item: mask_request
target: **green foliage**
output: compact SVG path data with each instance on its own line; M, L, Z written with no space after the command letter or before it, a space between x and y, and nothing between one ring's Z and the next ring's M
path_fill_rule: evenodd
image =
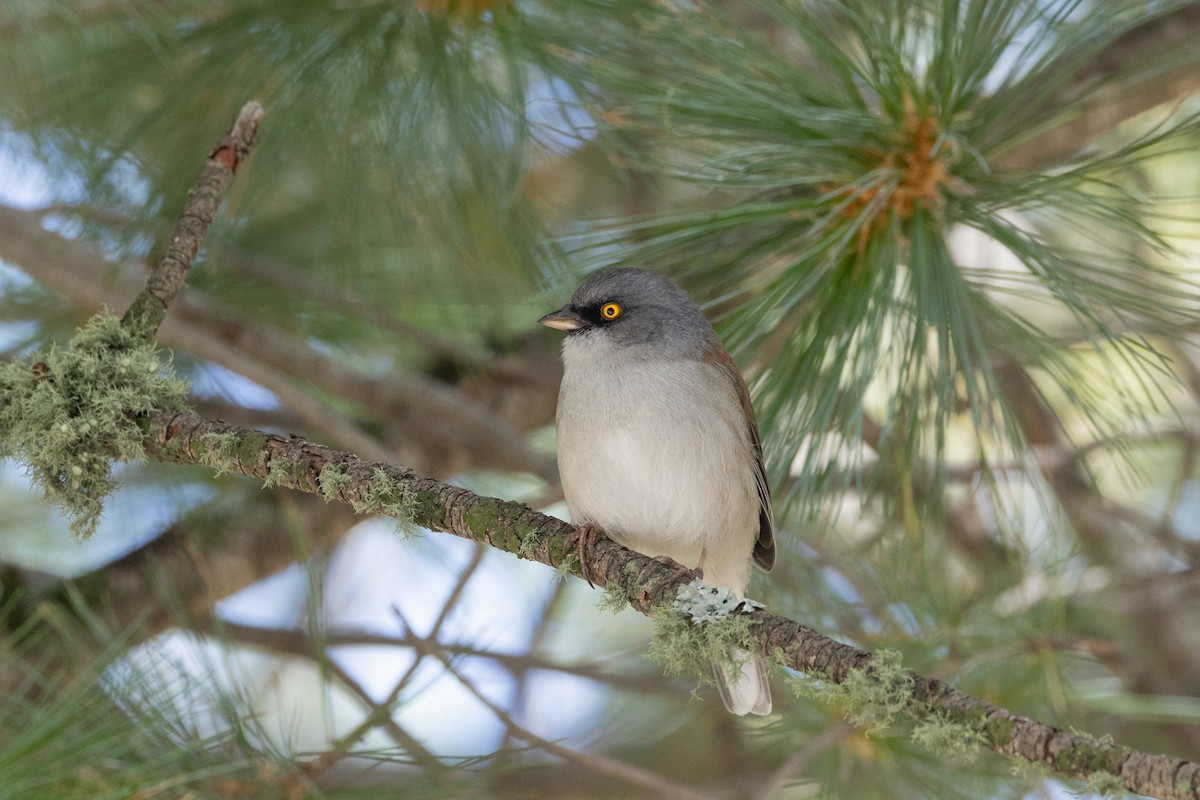
M268 111L263 140L230 199L230 212L252 211L256 224L239 228L219 219L204 250L213 263L245 263L244 253L273 240L271 261L299 274L270 275L277 269L198 270L192 280L230 305L290 324L303 317L305 333L336 341L348 337L388 352L364 306L327 301L342 291L360 296L385 319L421 317L435 303L441 325L471 332L479 322L511 328L520 315L508 315L498 298L516 304L532 287L533 268L549 256L539 222L518 190L528 134L527 95L543 43L528 28L525 16L500 10L484 25L462 25L453 15L420 13L421 3L359 3L335 7L322 0L270 0L213 7L187 1L156 9L122 2L119 14L101 15L85 28L46 25L47 19L77 17L74 0L13 0L14 32L0 51L0 70L16 75L0 109L43 125L66 125L87 139L70 142L38 135L38 155L57 165L67 159L86 162L82 175L95 199L127 216L114 241L133 250L176 212L202 155L245 100L257 99ZM146 193L129 191L129 161L154 165L139 176ZM323 297L293 291L295 278L311 277ZM283 287L291 300L286 309L267 301ZM103 80L93 83L97 65L103 65Z
M496 3L470 22L431 3L330 3L319 0L109 2L83 10L79 0L13 0L0 4L0 146L50 176L45 228L87 240L113 260L150 258L215 136L251 95L268 106L263 142L241 173L189 279L189 292L284 332L370 376L406 368L455 383L473 369L485 380L529 377L490 354L520 351L535 319L589 268L624 263L672 272L710 311L752 385L777 499L780 567L754 588L778 611L853 642L904 646L968 691L1031 716L1055 720L1067 707L1086 729L1112 729L1141 749L1175 752L1169 723L1195 719L1188 700L1150 693L1188 681L1173 645L1195 639L1183 612L1148 636L1112 608L1149 608L1141 588L1172 581L1190 549L1165 526L1142 526L1139 487L1121 476L1095 488L1120 525L1111 560L1089 551L1105 531L1078 537L1051 509L1063 508L1022 452L1001 365L1017 364L1033 377L1016 399L1043 392L1068 435L1094 444L1053 453L1103 477L1110 447L1127 449L1145 417L1178 404L1162 353L1191 334L1197 292L1170 263L1170 244L1193 231L1196 205L1162 206L1162 189L1195 192L1195 154L1153 160L1187 145L1188 117L1130 121L1045 162L1010 160L1025 143L1165 65L1197 62L1196 47L1164 40L1162 56L1132 58L1118 74L1081 86L1103 48L1175 4L1016 0L843 0L664 3L648 0ZM771 769L805 748L800 791L854 799L1020 797L1043 773L1014 782L992 758L951 770L941 755L971 733L939 719L917 725L913 735L830 738L830 708L785 699L770 725L713 724L707 712L672 714L636 695L587 746L657 769L666 764L701 791L732 785L728 742L754 730L748 770ZM78 323L58 297L31 283L0 283L0 319L16 332L13 353L66 333ZM1156 441L1137 460L1164 489L1163 522L1194 475L1178 442ZM893 719L907 688L868 674L841 699L867 722ZM981 232L1016 256L1016 267L963 260L952 233ZM18 488L0 485L0 533L41 524ZM389 446L386 413L374 419L333 385L318 396ZM545 631L588 634L592 603L546 609ZM580 661L622 652L625 616L570 654ZM691 625L673 639L703 681L709 677L706 631ZM213 466L232 471L253 448L222 437L206 443ZM446 511L433 491L411 498L420 518L441 526ZM557 99L588 113L579 130L552 112ZM331 467L320 478L327 498L342 493L349 479ZM495 543L527 553L534 535L505 530ZM471 517L476 532L495 527L494 505ZM234 369L254 343L224 341ZM836 508L831 525L799 525L801 518ZM63 733L88 766L109 763ZM1171 431L1171 407L1147 429ZM301 388L308 377L268 363ZM58 757L48 767L69 774L76 764ZM362 507L390 504L386 488Z
M20 691L6 692L0 702L0 767L6 779L0 783L0 800L55 797L70 800L136 797L156 791L166 783L177 787L187 785L216 794L223 779L253 781L255 766L245 761L207 757L203 752L214 743L194 736L173 741L151 711L142 720L124 713L96 683L115 655L112 651L74 679L34 673L30 674L30 685L41 682L43 702L34 701ZM174 731L188 730L183 726L174 726Z
M603 118L615 142L635 142L626 153L645 168L697 187L698 206L612 223L580 240L579 253L593 265L653 265L679 274L720 308L723 335L739 361L750 369L774 484L789 487L778 506L808 516L865 472L863 440L882 457L855 489L874 489L897 506L906 501L896 473L927 458L935 497L948 439L981 457L985 475L996 459L996 442L1018 449L1024 439L994 365L1016 362L1041 372L1069 398L1085 425L1102 436L1146 413L1147 400L1174 380L1147 333L1182 330L1200 296L1194 283L1163 264L1169 245L1148 223L1152 212L1144 194L1124 188L1145 159L1182 145L1194 130L1195 115L1171 121L1131 142L1097 148L1053 172L1004 162L1009 150L1045 123L1073 113L1056 94L1072 71L1145 15L1124 4L1102 4L1081 15L1074 0L977 0L899 3L864 0L800 3L765 0L757 4L779 37L769 40L713 7L664 4L644 13L643 27L578 90L619 110ZM963 261L950 236L972 229L1010 250L1018 266ZM1099 388L1081 352L1100 354L1107 382ZM1045 304L1046 315L1028 315L1030 296ZM1079 350L1056 345L1056 338L1087 343ZM1149 74L1153 65L1130 65L1130 75ZM794 463L801 473L783 480Z
M156 409L181 409L188 392L185 384L169 373L156 346L134 339L112 314L102 313L93 317L65 347L54 346L25 358L0 364L0 457L14 457L24 464L35 485L70 518L73 533L82 540L90 536L98 525L105 497L116 487L110 475L111 460L132 461L141 458L143 433L137 417Z
M360 787L318 787L293 758L272 744L280 735L263 724L240 683L199 677L184 664L169 663L161 653L160 669L141 674L125 658L131 632L113 634L72 588L60 607L43 603L29 620L19 625L0 607L0 629L4 630L4 668L24 665L24 682L0 695L0 800L129 800L133 798L168 798L204 800L242 796L278 800L300 797L348 800L380 796ZM445 796L445 785L435 789L419 774L392 790L413 798ZM405 760L396 750L361 747L354 756L382 765ZM210 717L201 723L188 713L198 704L209 704Z

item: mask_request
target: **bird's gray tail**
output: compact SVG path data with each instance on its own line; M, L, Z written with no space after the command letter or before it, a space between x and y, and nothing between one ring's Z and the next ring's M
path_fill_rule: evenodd
M742 650L737 657L738 664L731 667L714 666L714 673L720 694L726 708L734 714L743 715L750 713L761 715L771 714L772 702L765 663L761 657Z

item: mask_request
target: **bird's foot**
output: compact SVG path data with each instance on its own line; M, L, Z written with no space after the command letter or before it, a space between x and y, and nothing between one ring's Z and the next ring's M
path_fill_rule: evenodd
M568 547L574 547L580 566L580 574L588 583L590 587L595 588L585 555L595 543L597 536L601 533L594 524L586 523L576 527L567 537L566 543Z
M658 556L653 558L653 560L675 570L670 580L674 581L684 577L689 577L692 579L703 579L703 566L702 561L699 566L693 569L685 566L667 556Z

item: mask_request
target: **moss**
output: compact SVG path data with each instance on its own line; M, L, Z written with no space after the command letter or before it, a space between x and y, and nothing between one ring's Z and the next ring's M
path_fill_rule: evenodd
M511 552L519 550L521 546L520 540L513 542L508 532L499 528L499 515L497 510L491 502L483 501L476 503L464 513L463 520L477 540L483 541L490 540L496 547Z
M238 464L255 464L258 460L263 458L267 449L268 435L260 432L252 432L236 438L237 445L235 449L235 457Z
M556 561L555 571L558 577L564 577L571 575L579 574L581 570L581 561L576 551L570 550L560 560Z
M1084 732L1073 730L1071 732L1076 738L1075 745L1058 753L1054 759L1055 765L1060 770L1077 774L1101 772L1106 771L1115 745L1110 734L1098 739Z
M549 563L555 565L557 576L576 575L581 574L581 561L578 551L571 538L570 534L556 534L545 537L546 550L549 556ZM544 536L537 528L532 528L527 540L533 544L540 543ZM524 553L518 553L524 557Z
M158 348L131 335L116 317L104 311L87 322L65 347L54 346L25 358L0 365L0 457L13 457L24 465L32 481L49 501L69 516L72 532L81 539L92 535L98 523L106 496L116 487L110 476L111 460L132 461L143 457L140 417L156 409L182 410L188 386L172 375Z

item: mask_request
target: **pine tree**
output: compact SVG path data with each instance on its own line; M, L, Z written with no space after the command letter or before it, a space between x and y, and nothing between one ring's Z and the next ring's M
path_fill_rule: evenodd
M195 797L1014 797L1089 789L1200 797L1200 767L1141 775L1123 747L1200 762L1200 604L1196 600L1200 375L1196 249L1200 3L1063 0L753 0L749 2L604 1L6 0L0 25L0 458L0 798ZM547 507L559 498L550 440L558 374L557 342L534 325L589 271L614 264L663 270L702 301L752 386L779 515L779 567L750 590L770 611L875 655L868 669L775 670L776 714L767 722L730 719L695 675L671 676L702 644L675 615L604 614L586 583L497 553L497 548L577 574L557 527L491 495ZM103 306L123 312L193 218L197 169L208 155L234 179L177 297L165 298L165 318L87 321ZM1103 769L1052 747L1010 762L1000 721L969 718L929 675L989 704L1095 739ZM257 142L212 147L249 100L265 108ZM606 603L648 608L614 573ZM400 532L365 524L364 515L401 518ZM413 530L439 526L487 545Z

